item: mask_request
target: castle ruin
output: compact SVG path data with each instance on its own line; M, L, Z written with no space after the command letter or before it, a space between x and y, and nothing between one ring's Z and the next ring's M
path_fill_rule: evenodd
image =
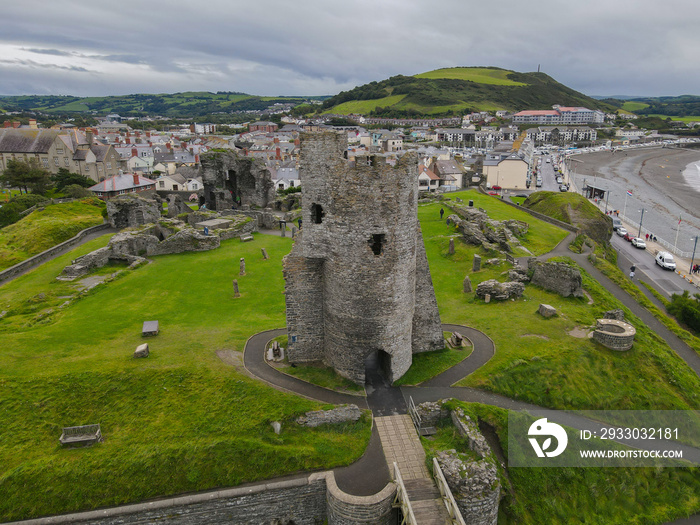
M240 156L234 152L217 152L206 153L202 158L202 174L204 189L204 202L209 210L218 211L229 210L233 207L249 206L255 208L266 208L276 199L276 192L271 179L271 174L262 161L251 157Z
M302 229L290 253L284 260L284 269L288 335L288 356L291 363L321 361L356 383L365 384L365 361L375 355L384 374L393 383L411 367L413 353L437 350L444 347L441 324L417 214L418 185L417 172L418 157L411 153L403 155L394 167L388 165L383 157L357 157L354 162L346 160L347 138L345 134L330 132L312 132L301 134Z

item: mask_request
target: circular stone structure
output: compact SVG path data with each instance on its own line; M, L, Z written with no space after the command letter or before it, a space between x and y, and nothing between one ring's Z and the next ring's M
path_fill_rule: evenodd
M598 319L595 331L593 333L593 338L607 348L618 351L624 351L628 350L632 347L636 333L636 329L631 325L622 321L614 319Z

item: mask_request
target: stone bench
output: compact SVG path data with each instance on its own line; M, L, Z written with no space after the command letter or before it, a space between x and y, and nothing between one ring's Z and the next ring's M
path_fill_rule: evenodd
M86 425L73 427L64 427L59 439L60 443L65 446L86 446L103 441L100 424L94 424L90 425Z
M254 240L253 236L249 234L244 234L246 235L241 235L240 238L241 242L253 241Z

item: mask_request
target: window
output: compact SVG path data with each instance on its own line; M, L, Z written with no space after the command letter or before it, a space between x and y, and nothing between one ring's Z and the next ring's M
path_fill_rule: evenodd
M98 165L98 171L101 172L103 171L103 169L102 165Z
M42 166L46 169L50 168L49 167L49 159L45 157L43 158L42 159Z
M383 247L385 243L385 234L373 234L368 242L373 253L377 256L381 255L383 251Z
M159 186L160 188L164 188L165 186L165 185L164 181L159 181Z
M59 154L63 154L64 151L63 148L56 148L56 153Z
M311 218L313 223L317 224L321 224L324 216L326 215L321 205L313 203L311 207Z
M69 159L68 157L64 157L64 162L66 167L69 167Z
M59 159L58 157L54 157L54 162L55 166L59 166Z
M106 165L108 170L111 170L112 167L111 162L107 162L107 164Z

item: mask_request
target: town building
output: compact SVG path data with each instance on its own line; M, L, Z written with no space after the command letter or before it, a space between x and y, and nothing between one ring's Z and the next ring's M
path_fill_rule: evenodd
M136 193L156 189L156 182L152 180L135 173L117 174L89 188L97 197L104 200L129 193Z
M30 163L34 162L40 167L55 174L61 167L89 178L97 182L118 174L121 167L121 158L111 145L97 144L93 143L93 136L91 132L84 134L77 130L66 131L41 129L23 129L8 128L0 130L0 171L4 170L11 159Z

